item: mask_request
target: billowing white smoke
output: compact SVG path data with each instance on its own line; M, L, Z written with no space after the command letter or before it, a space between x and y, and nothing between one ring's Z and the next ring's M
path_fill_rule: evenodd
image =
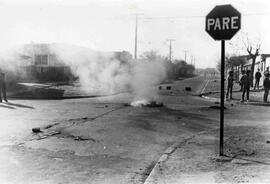
M165 79L166 73L165 63L160 59L148 61L149 60L131 60L124 64L120 61L116 59L112 53L97 52L93 51L92 52L87 49L75 47L64 47L57 45L52 45L51 48L60 58L63 61L70 66L75 75L78 75L81 84L83 88L89 92L98 92L104 94L108 94L115 93L123 91L132 90L135 94L135 100L148 100L146 101L156 100L158 96L157 93L157 86L161 81Z
M158 100L157 86L161 81L165 79L166 75L166 71L164 62L158 59L153 61L141 60L136 62L134 67L134 71L131 82L132 89L133 89L136 95L134 100L137 101L145 100L148 101L154 101Z
M6 82L15 81L18 77L19 74L22 78L24 74L21 69L22 63L20 62L20 58L18 57L18 53L20 53L20 47L15 47L11 48L1 48L0 53L0 69L5 72L6 76Z
M79 82L84 90L91 93L110 94L126 91L131 91L135 93L135 99L130 99L133 101L148 101L157 100L157 86L166 76L166 72L165 63L160 59L148 60L146 59L132 60L125 62L119 61L112 52L98 52L82 47L60 44L48 44L49 46L50 52L55 53L59 60L60 60L70 67L75 76L79 76ZM21 65L26 62L28 58L23 58L23 63L21 59L24 53L27 57L33 55L33 51L32 47L17 47L14 49L10 49L10 52L5 51L0 58L0 67L5 70L12 73L23 75L22 71L20 71ZM11 78L7 77L7 81Z
M55 45L51 45L50 50L57 55L62 62L71 67L72 72L79 77L80 83L85 91L90 92L106 94L110 94L118 91L122 91L127 89L127 85L130 80L128 72L129 70L128 65L124 65L118 60L114 57L113 53L105 52L100 52L92 51L88 49L80 47L61 45L57 44Z

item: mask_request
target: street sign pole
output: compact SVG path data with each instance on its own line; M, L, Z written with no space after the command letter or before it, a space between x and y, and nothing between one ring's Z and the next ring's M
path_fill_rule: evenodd
M222 156L223 154L223 149L224 131L224 84L225 76L224 78L225 61L225 40L221 40L221 84L220 101L220 150L219 148L220 152L219 155Z
M221 83L220 104L220 137L219 154L220 156L224 155L224 100L224 92L225 70L225 40L229 40L240 30L241 26L241 13L237 10L232 6L232 5L229 4L225 5L220 5L216 6L207 14L205 24L205 31L215 40L221 40L221 80L220 85Z

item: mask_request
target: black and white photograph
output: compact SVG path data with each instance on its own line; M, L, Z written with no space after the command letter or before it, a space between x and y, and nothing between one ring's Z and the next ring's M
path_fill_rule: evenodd
M229 184L240 183L259 184L270 183L270 99L269 95L270 85L270 1L266 0L0 0L0 184L203 184Z

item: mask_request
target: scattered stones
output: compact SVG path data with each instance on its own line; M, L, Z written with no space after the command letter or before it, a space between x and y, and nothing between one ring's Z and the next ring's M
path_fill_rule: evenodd
M78 135L74 135L66 133L61 133L63 134L59 133L57 134L62 134L57 137L62 138L70 138L76 141L89 141L98 142L98 141L90 137L87 137ZM55 135L58 133L56 132L55 132L56 134Z
M88 140L79 136L75 136L74 139L74 140L79 141Z
M161 102L152 101L150 102L149 103L144 106L146 107L163 107L163 103Z
M96 142L96 140L92 138L87 138L80 136L74 136L74 140L77 141L85 141L90 140L94 142Z
M32 132L35 133L41 133L43 132L39 129L41 128L32 128Z
M185 87L186 92L187 91L191 91L191 87Z

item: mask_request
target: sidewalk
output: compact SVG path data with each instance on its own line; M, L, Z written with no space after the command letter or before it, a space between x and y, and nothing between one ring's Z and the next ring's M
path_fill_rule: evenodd
M169 184L192 183L270 183L270 157L269 153L270 149L270 145L267 141L265 136L268 134L269 139L269 133L265 129L245 126L240 126L238 127L227 127L225 130L224 154L228 156L218 157L219 150L218 147L219 143L218 130L207 132L202 132L201 134L191 137L184 142L174 145L174 149L170 148L173 152L168 152L164 154L147 179L145 184L159 184L164 183Z
M219 100L220 98L220 80L218 79L209 79L209 81L201 93L201 96L211 99ZM244 102L246 103L245 104L255 105L270 106L270 104L263 102L264 91L262 87L259 89L254 90L253 88L250 89L249 98L249 103ZM228 101L229 102L240 102L240 101L242 98L242 91L240 91L240 87L239 85L235 83L233 87L233 94L232 92L233 99ZM225 84L224 95L226 98L226 87L227 85ZM270 101L270 95L268 98L268 101ZM246 100L246 95L245 98Z
M146 180L144 184L172 184L195 183L270 183L270 129L269 122L268 107L270 103L263 103L261 100L262 91L250 92L251 103L240 103L241 96L241 92L237 92L233 93L234 100L226 102L224 140L224 156L219 156L219 129L204 131L189 137L186 137L184 141L176 143L167 149L161 157ZM210 91L217 88L217 82L212 83L209 81L202 91ZM207 95L209 101L216 102L220 97L220 93ZM219 123L219 112L217 109L215 117L210 116Z

